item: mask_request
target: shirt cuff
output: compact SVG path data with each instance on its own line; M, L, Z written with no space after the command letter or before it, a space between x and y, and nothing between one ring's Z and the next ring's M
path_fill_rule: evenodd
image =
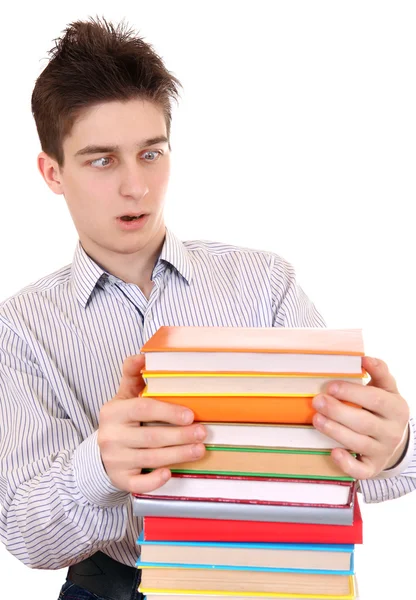
M82 442L75 450L73 456L73 465L75 482L81 492L88 502L99 507L104 508L113 507L127 502L129 498L129 494L114 486L111 482L105 470L102 460L97 440L98 430L97 430Z
M407 449L400 462L393 467L382 471L373 479L386 479L398 476L402 474L409 466L413 457L416 455L415 440L413 429L409 422L408 427L408 440Z

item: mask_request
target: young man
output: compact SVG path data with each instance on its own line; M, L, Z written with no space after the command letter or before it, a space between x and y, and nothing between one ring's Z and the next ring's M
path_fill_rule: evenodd
M162 325L260 327L325 326L321 316L296 282L292 266L275 254L215 243L179 241L164 225L163 206L169 178L171 101L178 97L179 81L169 73L151 47L121 27L94 20L72 23L51 53L51 60L36 82L31 102L42 148L37 165L51 191L64 195L80 239L72 264L31 285L2 303L0 312L0 536L9 551L31 568L55 569L72 565L59 598L124 600L135 597L140 573L135 568L140 521L133 517L129 493L154 490L171 476L165 465L199 458L204 453L204 429L194 424L191 411L151 399L137 398L142 387L140 347ZM395 498L416 488L414 427L407 408L385 363L366 357L362 363L373 379L366 387L343 383L314 398L316 427L361 455L360 462L339 448L332 455L346 473L358 479L366 502ZM178 427L140 428L144 421L167 422ZM364 412L338 402L346 399L365 408ZM150 474L141 474L141 468L154 468Z

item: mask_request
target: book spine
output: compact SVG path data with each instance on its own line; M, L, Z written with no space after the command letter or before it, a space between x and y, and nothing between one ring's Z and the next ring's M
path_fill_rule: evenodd
M227 480L239 480L255 482L256 481L270 481L277 484L280 483L295 483L300 486L310 484L316 485L319 484L325 486L333 486L335 485L344 487L348 487L353 491L357 481L341 481L343 480L330 481L323 479L310 479L304 478L301 482L296 478L287 477L283 478L273 477L251 476L229 475L213 474L215 475L192 473L181 474L177 473L172 473L172 478L185 479L201 479L206 480L210 479Z
M362 523L358 522L350 526L327 525L317 524L299 524L276 522L237 521L223 520L219 528L217 520L210 519L175 518L171 517L145 517L144 522L144 539L157 541L218 542L298 543L325 544L362 544Z
M146 499L172 501L203 502L213 502L237 504L255 505L274 506L278 507L279 506L285 507L289 506L303 508L306 510L313 507L318 508L329 508L346 509L350 508L349 504L338 504L310 503L292 502L249 499L227 498L184 496L173 496L158 494L137 494L134 498L141 499Z
M202 569L214 569L217 571L236 571L253 572L286 573L304 574L329 575L341 575L345 576L355 574L351 569L345 570L315 569L306 569L284 568L274 567L246 566L222 565L199 563L183 563L161 562L154 562L142 561L140 557L136 562L136 568L149 568Z
M171 517L187 517L211 519L266 521L300 523L314 523L338 525L351 525L353 521L353 512L352 507L344 508L311 507L306 510L302 507L292 506L278 506L247 504L188 501L139 498L135 497L133 501L133 511L135 516L142 517L150 516Z
M195 421L251 423L286 424L312 424L312 418L315 412L312 406L313 397L255 397L251 398L238 396L183 396L179 397L173 396L162 396L157 394L152 396L159 400L187 407L194 412ZM146 389L140 394L144 397L151 396Z

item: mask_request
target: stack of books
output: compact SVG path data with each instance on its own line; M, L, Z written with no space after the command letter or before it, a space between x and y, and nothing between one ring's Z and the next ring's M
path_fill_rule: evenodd
M142 395L189 407L207 431L205 456L197 461L169 465L173 475L168 482L153 492L135 495L133 499L134 515L145 518L139 542L142 553L136 565L143 570L140 590L150 600L185 598L294 598L336 600L357 599L354 566L354 545L362 542L362 523L354 480L343 473L331 459L331 449L341 446L312 427L312 398L334 379L363 384L361 358L364 354L361 329L335 330L319 328L269 328L161 327L142 349L146 360L143 375L147 385Z

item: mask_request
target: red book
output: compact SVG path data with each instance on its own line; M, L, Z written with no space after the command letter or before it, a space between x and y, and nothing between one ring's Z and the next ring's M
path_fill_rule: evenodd
M351 526L339 525L292 523L247 521L204 519L162 517L145 517L143 527L144 539L148 541L181 541L220 542L306 543L327 544L359 544L363 543L362 520L357 495L354 502L354 521Z

